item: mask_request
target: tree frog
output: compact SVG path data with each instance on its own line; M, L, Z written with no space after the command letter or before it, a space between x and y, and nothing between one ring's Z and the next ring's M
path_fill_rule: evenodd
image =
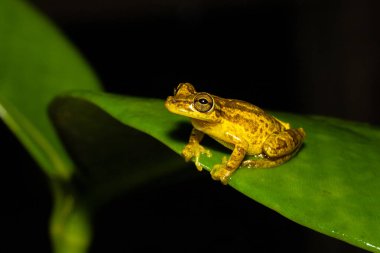
M174 95L167 98L165 105L168 110L173 113L185 116L190 118L193 128L188 143L183 149L182 154L187 162L194 158L196 167L202 171L202 167L199 162L199 158L202 153L211 156L211 152L199 144L206 134L233 151L228 159L223 159L223 162L214 166L211 170L211 175L214 180L220 180L223 184L227 184L229 179L232 174L240 165L249 167L260 168L265 168L277 166L287 161L298 151L304 140L306 135L303 128L291 128L289 123L284 122L268 114L258 107L247 102L239 100L223 98L204 92L197 92L191 83L180 83L174 91ZM254 156L258 159L243 161L246 155Z

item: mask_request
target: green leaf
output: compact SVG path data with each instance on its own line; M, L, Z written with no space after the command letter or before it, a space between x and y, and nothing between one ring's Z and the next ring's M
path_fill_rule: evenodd
M47 115L47 107L53 97L65 91L74 89L101 90L99 83L91 70L76 51L52 25L42 16L35 11L23 1L15 0L0 0L0 116L39 164L50 180L54 198L54 207L51 219L51 231L55 252L83 252L87 249L91 235L89 226L88 207L78 199L77 194L70 182L76 167L64 149L52 126Z
M35 12L21 0L1 0L0 5L0 34L1 38L0 49L0 112L3 119L37 160L48 175L65 178L69 178L73 168L71 161L67 156L58 139L47 116L47 105L56 95L67 90L80 89L101 90L99 84L91 70L74 49L64 38L46 19Z
M318 116L295 115L286 113L274 113L278 118L291 123L295 127L303 127L307 133L307 138L303 147L297 155L288 162L278 167L269 169L257 169L239 168L232 177L229 184L238 191L278 212L284 216L298 223L320 232L368 250L380 252L380 169L380 128L365 124ZM69 101L82 100L91 103L122 123L145 133L160 141L179 155L186 142L191 128L187 119L170 113L164 108L164 101L159 99L149 99L130 97L124 97L110 94L87 92L76 92L58 98L62 102L73 103ZM230 155L230 151L222 148L210 140L206 140L206 144L213 154L211 158L204 156L199 160L208 171L215 164L221 162L223 156ZM75 111L73 106L71 112Z

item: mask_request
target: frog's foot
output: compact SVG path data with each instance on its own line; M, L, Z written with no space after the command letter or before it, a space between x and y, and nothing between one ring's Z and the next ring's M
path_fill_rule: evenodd
M243 161L241 165L242 167L253 168L270 168L275 167L289 160L292 156L292 154L275 159L269 159L263 155L260 155L256 156L260 159L252 160L247 160Z
M220 180L225 186L227 184L233 171L228 169L227 165L227 161L226 157L223 157L223 159L222 164L216 164L212 169L210 173L211 173L212 179L216 180Z
M199 158L201 154L205 154L207 157L211 157L211 152L198 143L190 143L185 146L186 147L182 150L182 154L187 162L194 158L194 162L196 167L199 171L202 171L202 166L199 161Z

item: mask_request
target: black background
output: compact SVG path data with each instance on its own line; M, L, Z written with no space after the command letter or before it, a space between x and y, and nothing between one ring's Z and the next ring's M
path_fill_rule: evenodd
M379 25L379 1L331 1L273 0L263 1L221 0L143 1L33 0L33 4L50 18L79 50L96 72L106 91L128 95L164 98L172 93L174 87L180 82L192 82L199 91L206 91L219 96L245 100L264 108L306 114L319 114L366 122L379 125ZM211 250L240 252L245 251L269 252L290 250L301 252L362 252L357 248L315 232L294 223L233 190L211 181L207 175L200 173L193 177L165 187L140 189L119 198L100 211L95 218L95 240L90 252L131 252L145 249L158 251L162 250L185 251ZM51 203L48 185L42 172L6 127L1 125L3 164L12 164L15 169L6 171L6 180L15 181L6 195L6 211L12 222L6 228L11 239L6 242L14 249L29 248L39 252L49 252L47 229Z

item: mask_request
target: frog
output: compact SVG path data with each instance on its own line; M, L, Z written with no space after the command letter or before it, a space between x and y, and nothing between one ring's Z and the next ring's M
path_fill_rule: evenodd
M203 169L199 159L201 155L211 156L211 152L200 144L205 135L210 137L228 149L233 151L228 158L224 157L221 162L213 166L210 172L212 179L219 181L225 185L228 183L232 175L239 167L258 168L268 168L275 167L284 163L289 160L298 152L304 141L306 134L303 128L291 128L290 124L279 119L271 115L260 108L248 102L236 99L223 98L206 92L197 92L195 88L191 83L185 82L178 84L172 96L168 96L165 102L165 107L169 112L190 118L192 126L192 129L187 143L183 149L182 154L186 161L193 160L197 169L200 171ZM255 159L244 159L249 156Z

